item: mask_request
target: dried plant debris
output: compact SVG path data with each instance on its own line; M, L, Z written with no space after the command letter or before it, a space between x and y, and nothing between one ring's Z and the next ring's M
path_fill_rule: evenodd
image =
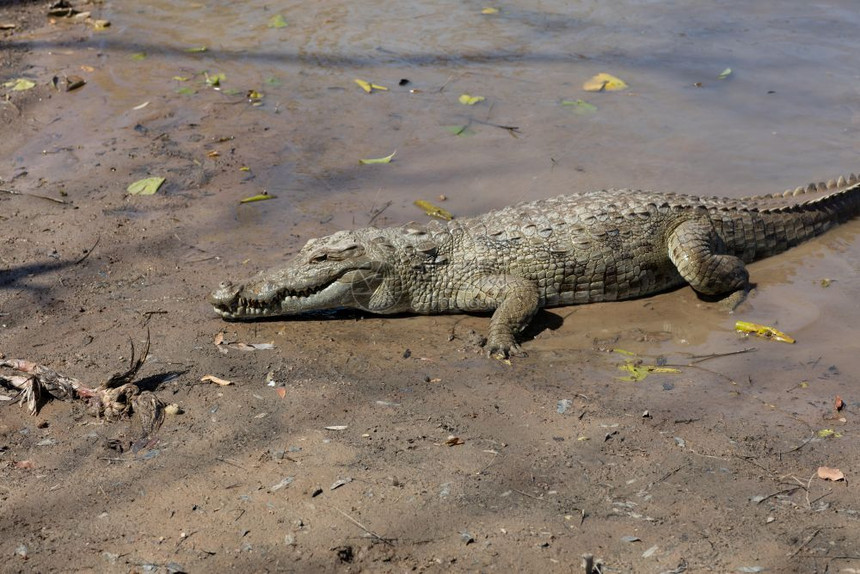
M87 402L92 415L112 422L136 412L141 423L145 437L156 433L163 421L165 404L150 391L142 391L132 382L148 356L150 339L147 333L146 346L138 357L132 341L130 365L126 371L114 374L95 387L91 387L75 378L64 375L44 366L27 360L15 359L0 360L0 369L10 369L17 374L5 374L0 371L0 386L18 391L18 402L25 406L31 415L36 415L48 399L56 399L65 401L78 399Z

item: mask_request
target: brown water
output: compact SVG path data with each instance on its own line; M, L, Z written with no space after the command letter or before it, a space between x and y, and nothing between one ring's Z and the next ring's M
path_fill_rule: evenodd
M265 2L181 2L109 3L99 16L111 20L111 30L79 43L43 46L49 73L82 73L90 84L59 102L57 114L16 160L32 172L90 174L111 186L123 186L132 177L159 173L159 158L146 147L166 137L187 165L168 177L167 193L194 199L179 233L232 262L245 261L255 269L274 265L312 236L365 224L381 209L374 224L398 223L425 217L411 203L418 198L435 201L461 217L519 201L595 187L628 187L731 196L773 192L858 169L858 27L860 16L850 2L789 3L767 6L736 2L706 8L695 2L574 2L506 3L497 14L484 15L476 2L360 2L290 3L277 7ZM852 312L860 252L853 224L820 242L753 267L754 279L766 287L751 307L753 317L810 332L816 342L838 332L840 344L854 348ZM659 321L654 330L671 332L688 344L704 344L719 324L721 340L731 328L732 318L707 315ZM586 93L581 83L599 71L624 78L631 89L614 93ZM144 167L125 174L121 158L111 158L112 146L137 139ZM266 190L278 199L237 207L237 200ZM561 101L584 99L598 108L582 116ZM392 164L361 166L358 159L383 156L398 152ZM389 88L367 95L353 82L358 77ZM487 98L472 107L457 102L463 92ZM817 275L839 278L833 289L816 288ZM204 75L225 74L217 90L205 84ZM264 93L259 105L251 106L245 96L249 89ZM453 135L446 127L467 125L471 135ZM594 313L579 309L570 324ZM725 67L733 70L727 79L716 78ZM270 26L279 14L286 26Z

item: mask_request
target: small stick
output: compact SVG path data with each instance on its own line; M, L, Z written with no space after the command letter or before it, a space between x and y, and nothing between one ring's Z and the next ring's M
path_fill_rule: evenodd
M807 537L801 545L791 553L786 555L787 557L791 558L798 554L808 543L812 541L812 539L820 533L821 529L817 528L811 535Z
M336 507L332 507L337 511L349 520L368 534L381 542L390 546L394 546L393 545L390 540L382 537L378 534L372 531L363 525L345 512Z
M0 188L0 192L10 194L10 195L27 196L46 200L61 204L68 205L69 202L61 199L35 194L20 192L16 190L8 189L4 189Z
M75 265L82 263L83 261L87 259L99 243L100 239L101 236L99 235L96 240L95 242L89 250L80 258L76 261L75 260Z

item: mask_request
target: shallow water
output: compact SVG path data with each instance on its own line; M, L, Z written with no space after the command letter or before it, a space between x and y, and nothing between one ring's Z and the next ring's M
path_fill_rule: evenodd
M15 158L23 170L75 174L109 167L125 177L114 184L120 189L141 172L123 173L123 158L110 157L115 141L138 141L140 157L152 159L147 171L158 174L161 165L149 142L171 140L167 155L186 159L187 166L168 176L164 194L193 198L184 230L199 247L214 250L228 262L247 261L254 270L276 264L310 237L348 227L397 223L426 217L411 203L418 198L436 202L460 217L517 202L586 188L625 187L732 196L772 192L858 170L858 69L860 15L849 1L705 4L689 2L509 2L496 14L482 14L485 3L450 1L395 3L377 2L271 3L259 1L107 3L98 16L111 20L111 28L79 44L43 44L49 74L85 70L87 88L60 97L50 126ZM815 286L793 269L807 261L796 251L753 268L754 279L765 285L794 285L796 301L773 313L785 322L809 323L805 310ZM597 72L611 72L631 85L621 93L587 93L581 84ZM860 260L853 223L844 234L838 255L819 244L833 265ZM730 320L711 317L687 324L685 341L707 342L715 322L730 326ZM596 106L595 113L580 115L560 102L581 98ZM238 206L238 199L266 191L278 199ZM397 150L392 164L361 166L358 159L385 156ZM389 88L367 95L353 82L358 77ZM472 107L457 102L463 92L487 98ZM204 74L225 74L218 89L205 85ZM822 271L857 276L857 264ZM256 107L244 97L250 89L264 94ZM454 135L446 128L469 125L469 135ZM269 26L279 14L286 26ZM725 80L717 77L726 67L733 71Z

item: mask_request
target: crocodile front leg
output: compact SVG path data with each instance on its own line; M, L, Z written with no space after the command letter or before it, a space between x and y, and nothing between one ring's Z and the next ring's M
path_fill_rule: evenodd
M485 348L489 356L498 353L505 357L526 355L517 342L515 336L526 327L539 309L539 297L537 285L533 282L523 278L511 275L487 275L472 283L458 293L458 308L463 311L488 311L495 310L491 319L487 342Z
M743 302L750 288L748 272L742 260L735 256L721 253L725 248L710 222L692 220L680 224L671 234L668 241L669 257L682 277L699 293L716 296L725 295L729 308L733 309Z

